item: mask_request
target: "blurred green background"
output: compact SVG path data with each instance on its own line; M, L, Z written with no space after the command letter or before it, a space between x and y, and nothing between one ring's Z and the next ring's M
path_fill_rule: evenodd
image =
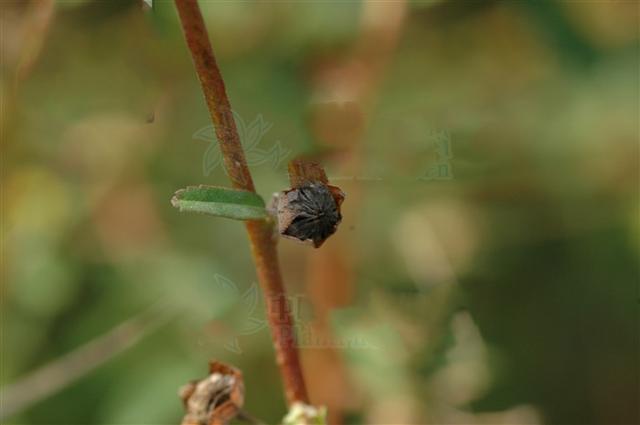
M200 2L237 119L258 191L266 198L287 187L286 162L300 154L316 155L326 166L330 180L345 191L344 218L337 234L317 251L284 239L278 244L299 327L302 359L313 403L328 405L331 424L639 424L639 325L638 258L639 14L637 1L447 0L399 2ZM210 128L210 120L172 2L155 0L151 9L139 2L47 1L1 2L2 123L1 408L4 424L178 424L183 414L177 388L206 374L208 359L216 358L240 368L245 375L246 411L268 423L277 423L286 411L244 227L236 222L177 213L168 202L174 191L189 184L228 184Z

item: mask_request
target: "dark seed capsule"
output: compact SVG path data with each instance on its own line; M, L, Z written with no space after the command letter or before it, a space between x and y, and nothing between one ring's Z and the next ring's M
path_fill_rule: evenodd
M321 182L310 182L281 193L278 198L277 207L278 225L280 233L284 236L306 242L312 242L315 247L319 247L327 238L335 232L342 218L340 212L338 200L336 193L337 188L332 191L328 186ZM340 196L344 196L340 191Z

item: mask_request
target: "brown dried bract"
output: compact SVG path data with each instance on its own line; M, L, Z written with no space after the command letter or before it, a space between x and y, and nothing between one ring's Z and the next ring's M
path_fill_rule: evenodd
M237 416L244 402L244 386L242 374L238 369L217 361L211 361L209 365L209 376L201 380L192 381L181 388L179 394L183 402L186 412L181 425L224 425Z
M290 182L293 189L298 188L308 183L319 182L326 184L328 184L328 180L325 171L318 163L300 158L298 158L290 161L288 165L288 170Z

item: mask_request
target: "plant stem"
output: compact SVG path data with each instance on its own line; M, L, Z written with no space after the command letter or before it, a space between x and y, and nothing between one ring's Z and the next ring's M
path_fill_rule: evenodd
M222 77L216 62L197 0L175 0L184 34L201 84L227 170L233 187L255 192L253 181L246 160L234 120ZM275 240L273 236L273 223L265 221L246 221L245 225L249 236L253 258L256 266L258 278L266 300L267 314L278 363L283 380L288 405L298 402L309 403L298 355L292 319L279 267Z

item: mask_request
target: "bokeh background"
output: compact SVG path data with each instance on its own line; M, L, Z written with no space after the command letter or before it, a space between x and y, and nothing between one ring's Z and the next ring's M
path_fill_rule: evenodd
M284 239L278 245L299 328L303 363L313 403L328 405L331 424L630 424L639 422L639 313L638 270L639 9L637 1L447 0L375 2L200 2L239 125L258 191L266 198L288 186L286 163L299 154L313 155L325 163L330 180L348 193L338 233L317 251ZM183 415L177 388L206 374L208 359L216 358L241 368L246 382L246 411L268 423L278 423L286 409L245 232L239 222L177 213L168 202L174 190L192 184L227 185L207 112L172 2L74 1L41 1L1 2L1 151L2 157L1 410L5 424L176 424Z

